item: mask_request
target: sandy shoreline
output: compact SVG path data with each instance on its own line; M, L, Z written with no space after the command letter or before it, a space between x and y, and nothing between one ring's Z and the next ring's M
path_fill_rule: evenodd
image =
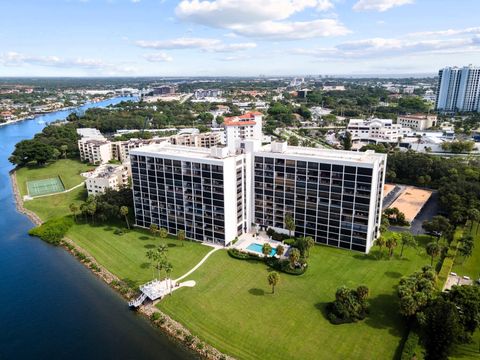
M144 317L148 318L153 325L158 328L170 338L180 343L188 349L205 359L235 359L222 353L215 348L200 340L181 324L171 318L162 312L155 306L158 301L148 303L140 307L138 310ZM117 277L96 261L94 257L68 237L62 240L61 246L80 261L83 265L89 269L98 277L114 289L128 301L135 297L135 290L130 288L127 284ZM25 208L23 204L23 200L18 187L15 170L10 171L10 175L14 197L15 204L17 211L27 216L33 224L37 226L43 223L41 219L33 212ZM156 321L151 317L156 316ZM152 315L157 312L160 315Z

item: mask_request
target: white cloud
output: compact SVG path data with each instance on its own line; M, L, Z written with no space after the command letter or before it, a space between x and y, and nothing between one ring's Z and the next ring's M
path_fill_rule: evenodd
M169 55L165 53L155 53L151 54L148 54L144 55L144 58L150 62L169 62L173 61L173 58Z
M285 40L306 39L318 37L341 36L349 34L351 32L335 19L321 19L317 20L300 22L274 22L270 21L257 24L254 26L236 25L230 29L241 35L251 37L264 38L278 40Z
M407 34L407 36L415 38L421 37L450 36L462 35L475 34L480 34L480 27L468 27L470 28L458 29L451 29L435 31L417 32Z
M350 31L336 19L324 19L309 21L286 21L294 14L310 9L315 9L319 11L325 11L333 8L332 0L266 0L262 1L254 0L216 0L212 1L184 0L174 10L179 19L211 27L229 30L237 35L258 38L274 38L278 40L304 39L318 37L347 35Z
M414 0L359 0L353 5L353 10L358 11L376 11L383 12L388 10L392 8L401 6L414 3Z
M242 43L237 43L227 44L217 39L207 38L184 38L179 38L167 40L154 41L140 40L136 42L136 45L144 48L159 49L200 49L209 52L233 52L242 51L254 48L258 45L252 42Z
M333 47L327 48L299 48L291 50L293 54L312 56L319 59L336 59L349 60L379 58L388 58L402 55L431 54L451 54L457 52L467 53L480 51L480 36L456 36L458 37L440 36L448 31L437 31L438 38L428 38L414 37L412 33L400 38L374 38L343 42ZM449 31L450 34L465 34L469 35L473 33L465 29L461 30Z
M55 56L43 56L29 55L11 51L9 52L0 54L0 65L6 66L19 67L27 65L61 68L83 69L86 70L97 71L105 75L130 74L138 71L134 67L104 62L105 61L99 59L79 58L72 58L68 59Z

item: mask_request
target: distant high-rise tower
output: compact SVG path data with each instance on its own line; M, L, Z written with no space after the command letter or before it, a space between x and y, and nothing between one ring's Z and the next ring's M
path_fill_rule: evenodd
M452 67L447 67L439 71L439 80L435 106L436 110L447 112L453 112L457 111L464 112L480 112L480 67L475 67L471 65L462 68Z

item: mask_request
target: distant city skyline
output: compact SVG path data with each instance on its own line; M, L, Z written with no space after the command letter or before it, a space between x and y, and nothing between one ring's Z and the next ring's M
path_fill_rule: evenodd
M473 0L454 1L414 0L213 0L206 1L192 0L175 1L161 0L24 0L20 2L8 1L0 2L2 25L0 29L0 76L234 76L324 74L348 75L419 74L435 75L439 69L448 66L480 65L480 28L478 21L480 2Z

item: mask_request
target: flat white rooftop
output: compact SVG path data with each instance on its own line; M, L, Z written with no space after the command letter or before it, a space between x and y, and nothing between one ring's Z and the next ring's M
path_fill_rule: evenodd
M166 156L196 159L196 160L201 159L215 160L222 161L218 157L212 156L212 148L207 148L187 146L177 145L173 145L166 142L158 144L154 144L146 146L130 151L130 154L144 156L157 156L161 157ZM237 155L228 155L225 158L233 157Z
M365 152L359 152L339 150L333 150L317 148L303 147L286 146L284 151L280 152L272 151L272 145L269 144L262 147L260 150L255 152L255 155L264 155L268 156L274 154L282 156L283 155L292 156L306 160L310 159L318 161L318 160L322 159L334 161L342 161L360 163L371 164L385 159L387 154L376 153L370 150Z

